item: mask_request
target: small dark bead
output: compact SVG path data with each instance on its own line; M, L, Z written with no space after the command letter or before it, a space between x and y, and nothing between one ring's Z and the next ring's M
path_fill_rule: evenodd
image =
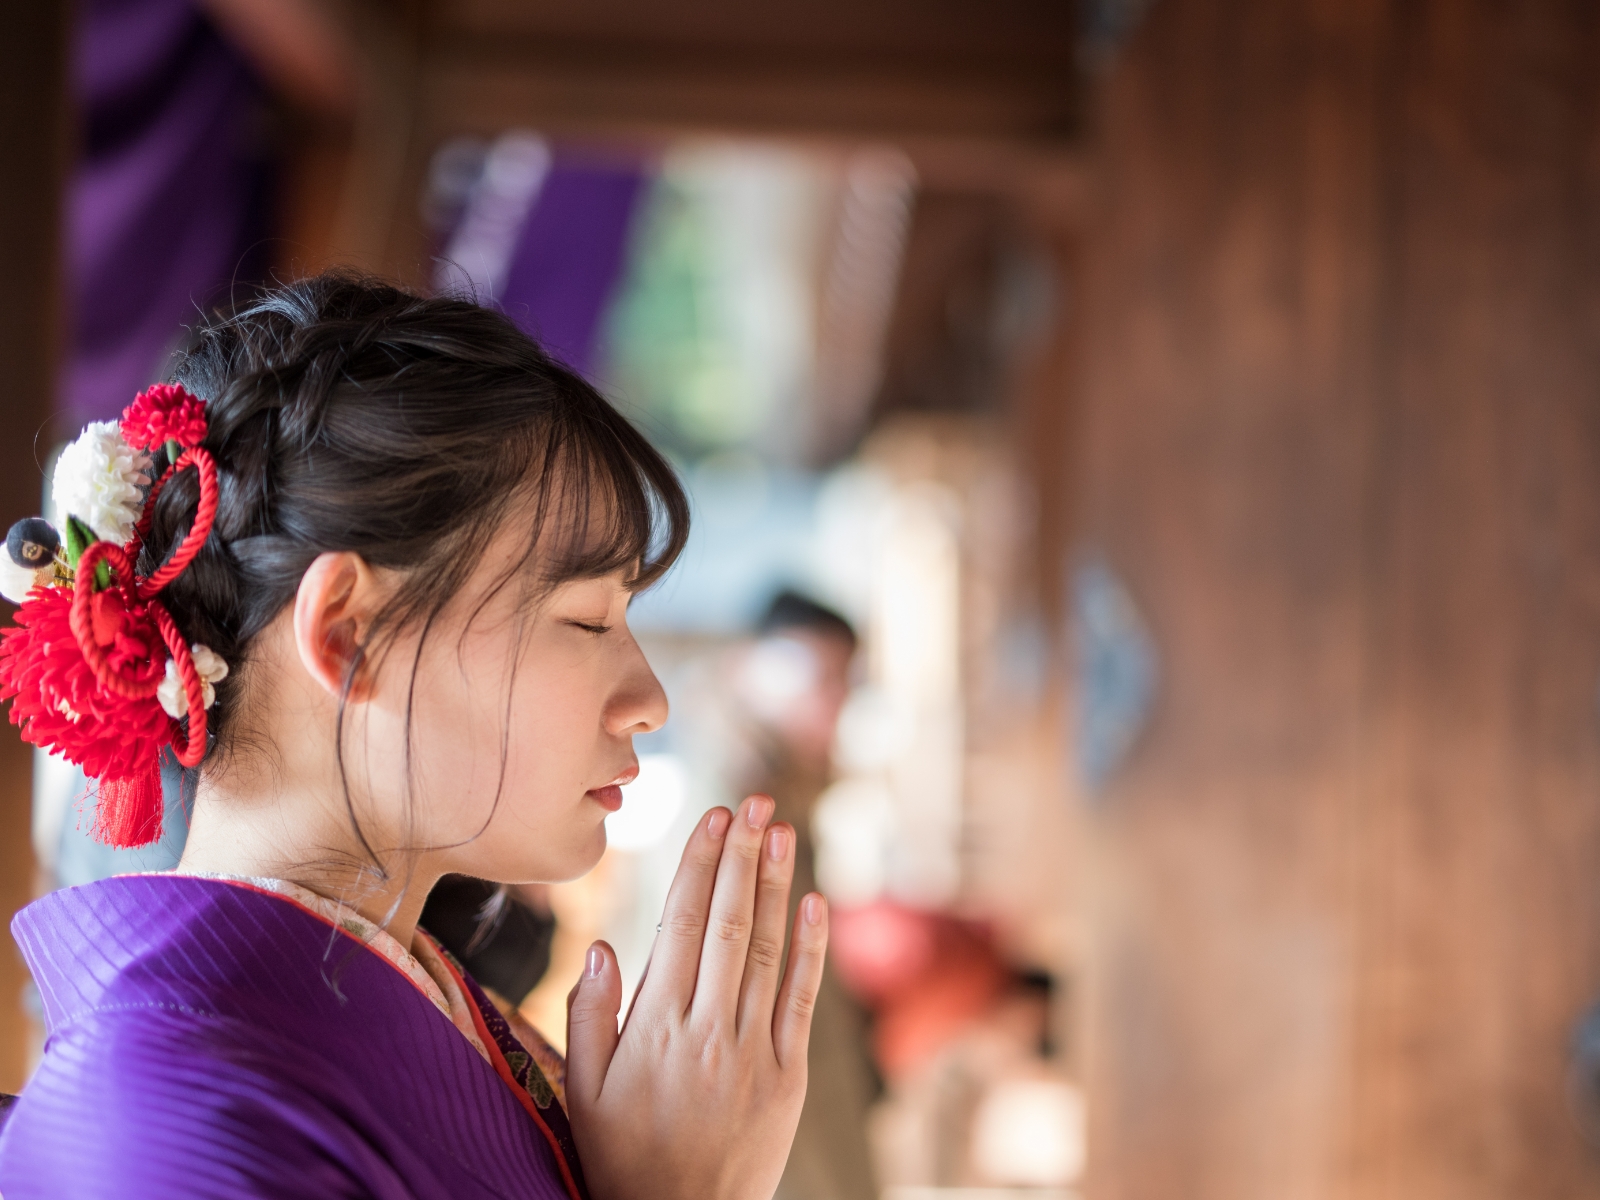
M10 528L6 541L7 552L14 563L25 568L38 569L49 565L60 545L60 536L48 522L38 517L20 520Z

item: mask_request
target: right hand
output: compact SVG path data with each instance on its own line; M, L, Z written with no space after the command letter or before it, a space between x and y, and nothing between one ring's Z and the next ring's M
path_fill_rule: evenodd
M769 826L774 804L767 796L751 796L732 815L723 807L709 811L690 838L668 898L657 944L625 1027L617 1033L622 990L615 954L603 941L591 946L584 975L569 997L567 1100L571 1124L593 1200L755 1200L773 1195L786 1162L803 1103L811 1016L821 978L827 933L826 902L814 892L799 904L787 967L779 979L795 853L795 831L784 822Z

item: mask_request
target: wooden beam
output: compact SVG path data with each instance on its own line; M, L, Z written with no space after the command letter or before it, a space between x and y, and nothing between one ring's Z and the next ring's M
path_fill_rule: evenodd
M1071 76L1027 77L840 68L827 71L753 63L703 65L688 58L641 67L624 60L585 61L454 42L430 56L426 68L424 102L435 123L455 131L488 133L516 125L590 132L661 133L694 130L801 135L829 134L881 138L940 135L1028 144L1059 144L1070 141L1076 128Z
M0 306L0 524L38 512L43 484L38 455L53 443L53 431L46 429L56 382L59 340L59 227L67 146L66 69L70 6L63 0L35 0L9 7L0 24L0 162L6 163L6 185L0 189ZM10 725L0 730L0 914L8 928L11 915L32 897L35 882L31 844L31 749L22 743ZM7 931L0 944L0 1090L16 1092L25 1078L28 1027L20 1003L26 972Z
M1077 45L1074 6L1033 0L998 0L986 5L910 0L823 0L803 6L712 0L603 0L583 5L501 0L431 1L426 15L424 109L449 131L490 133L511 124L634 133L690 129L880 137L931 136L1058 144L1071 139L1078 126Z
M430 0L430 25L437 33L545 46L552 53L649 59L789 61L825 70L832 66L871 62L886 68L916 64L956 71L978 67L1002 72L1038 68L1070 74L1076 64L1078 16L1073 5L1048 0L813 0L805 6L766 0L594 0L578 6L561 0Z

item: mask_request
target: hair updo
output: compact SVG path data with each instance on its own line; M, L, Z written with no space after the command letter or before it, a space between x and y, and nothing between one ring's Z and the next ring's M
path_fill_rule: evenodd
M520 571L535 594L569 580L625 571L634 591L649 586L672 564L688 537L688 502L671 466L589 383L552 358L501 314L457 298L426 298L346 273L332 272L267 291L242 309L202 325L180 357L171 378L207 402L207 448L218 467L219 506L212 534L194 561L162 594L185 638L209 646L235 668L219 686L210 719L213 757L237 734L240 689L248 687L251 642L295 597L302 575L319 553L353 551L374 567L396 570L402 580L360 649L351 674L382 636L430 622L465 583L503 519L512 515L530 523ZM192 521L199 493L194 472L176 476L158 498L138 569L149 574L172 552Z

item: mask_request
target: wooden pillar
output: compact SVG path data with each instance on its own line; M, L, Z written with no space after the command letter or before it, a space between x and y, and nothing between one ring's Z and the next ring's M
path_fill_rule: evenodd
M1105 82L1097 111L1104 202L1084 241L1080 537L1112 563L1145 613L1162 658L1161 691L1139 749L1103 794L1091 825L1090 1200L1491 1200L1600 1194L1600 1159L1578 1136L1564 1090L1569 1032L1600 990L1600 96L1600 8L1555 0L1160 0Z
M0 157L5 179L0 191L0 432L0 522L5 525L39 510L42 479L37 455L50 449L53 432L45 428L52 405L58 348L58 227L67 143L66 92L68 5L62 0L31 0L8 7L0 22ZM32 897L34 877L30 839L31 753L8 724L0 727L0 913L8 927L11 915ZM0 1091L17 1091L24 1080L27 1028L19 1000L26 973L8 931L0 935Z

